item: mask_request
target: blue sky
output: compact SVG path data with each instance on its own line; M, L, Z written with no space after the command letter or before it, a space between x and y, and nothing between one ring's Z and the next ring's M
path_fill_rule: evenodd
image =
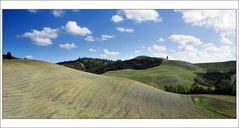
M164 57L169 56L169 59L172 59L188 61L193 63L235 60L236 56L236 15L235 10L3 10L3 53L10 51L14 56L24 58L22 57L53 62L57 62L76 59L79 57L90 57L112 59L129 59L141 55Z

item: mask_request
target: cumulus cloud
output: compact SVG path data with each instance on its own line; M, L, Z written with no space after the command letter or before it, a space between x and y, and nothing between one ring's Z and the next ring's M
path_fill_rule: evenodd
M158 44L154 44L146 49L148 50L148 51L152 53L153 56L160 57L164 57L168 55L166 53L167 49L165 46L162 46Z
M106 40L114 38L114 36L110 35L103 35L105 34L101 35L101 40L106 41Z
M181 13L182 15L183 20L187 23L189 23L193 25L194 26L199 26L208 28L212 28L217 32L218 32L223 35L227 35L233 33L235 33L236 27L236 10L176 10L176 11Z
M91 52L97 52L97 50L92 48L89 48L88 51Z
M53 10L52 13L55 17L59 17L63 16L65 12L63 10L57 9L55 10Z
M188 51L193 51L195 50L194 46L197 45L203 44L202 43L200 39L190 35L189 35L174 34L170 36L169 39L173 42L175 42L179 44L179 49L190 50Z
M178 52L175 53L177 57L187 60L191 62L213 62L218 61L235 60L236 56L236 41L232 41L234 40L236 36L235 31L236 33L236 11L234 10L176 10L176 12L178 12L182 14L182 19L187 23L192 24L192 26L195 26L214 29L216 33L218 33L220 37L220 41L219 43L218 41L216 46L215 43L205 43L201 42L197 47L195 46L190 46L186 45L188 49L182 49Z
M74 48L78 48L77 47L74 43L66 43L64 44L59 44L59 47L62 48L69 50Z
M32 32L25 32L25 33L21 35L21 37L30 38L34 44L41 46L46 46L52 44L52 39L54 39L58 37L58 29L53 29L49 27L45 27L41 30L36 30L34 29L30 31Z
M114 56L112 57L117 56L119 55L119 52L115 51L109 51L108 49L104 49L103 52L104 53L100 56L105 57Z
M167 50L165 46L161 46L159 45L155 44L150 47L148 47L148 50L152 52L165 52Z
M187 35L178 35L174 34L169 37L169 38L172 42L176 42L178 46L178 51L175 51L173 55L173 58L186 61L195 63L208 62L213 62L224 61L233 60L235 59L236 51L235 47L226 41L229 41L225 39L224 42L220 42L218 46L213 43L207 43L203 42L198 38L193 36Z
M193 36L189 35L174 34L172 35L168 38L174 42L178 43L182 45L186 44L189 45L197 45L202 44L201 40Z
M65 26L65 30L69 33L75 35L85 36L93 33L86 27L81 27L76 23L78 22L72 21L68 21L66 25Z
M160 15L156 10L121 10L120 13L121 14L127 19L132 20L138 23L140 23L148 21L158 22L162 20L162 16L161 18Z
M33 59L33 56L29 55L28 55L24 57L28 59Z
M90 42L94 42L95 40L93 36L87 36L85 39L85 41Z
M221 37L221 43L225 45L232 45L234 43L225 36L223 34Z
M122 32L133 33L134 31L135 30L131 28L127 28L119 27L115 29L120 32Z
M156 41L163 42L164 42L164 39L162 38L160 38Z
M114 23L118 23L123 21L125 19L123 17L118 15L114 15L114 17L113 15L111 19Z

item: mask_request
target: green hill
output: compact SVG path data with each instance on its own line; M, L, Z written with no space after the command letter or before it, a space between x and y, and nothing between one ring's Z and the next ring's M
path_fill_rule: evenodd
M143 70L139 70L127 69L124 70L110 71L103 74L107 76L122 77L132 79L152 86L166 91L179 93L198 94L204 93L211 94L217 94L236 95L236 63L232 61L230 62L225 62L215 63L215 66L213 66L213 63L207 64L209 63L201 64L194 64L182 61L172 60L164 60L159 66Z
M3 112L2 114L4 119L11 119L24 118L28 119L41 118L90 118L227 118L229 117L196 106L192 100L190 95L184 95L171 93L160 90L139 82L123 78L118 78L92 74L76 70L63 66L40 61L17 59L19 60L3 60L3 81L2 108ZM159 68L158 70L164 71L166 76L168 72L173 78L175 72L182 73L183 77L187 78L192 75L190 70L183 72L185 67L179 68L165 65L165 68L174 68L176 71L169 72ZM179 77L179 79L186 83L191 81L190 80L186 81ZM189 67L199 71L203 70L199 68L194 68L189 66ZM155 71L151 69L145 73Z
M214 71L225 72L236 71L236 61L229 61L225 62L221 62L207 63L199 63L194 65L196 65L201 67L209 71Z
M156 67L143 70L135 70L129 69L113 71L106 72L104 75L109 76L123 77L139 81L160 89L165 89L165 86L176 86L180 85L185 87L185 89L190 89L191 86L194 82L194 78L197 76L193 73L198 72L202 73L206 72L206 70L200 67L187 62L179 61L168 60L164 60L161 65Z

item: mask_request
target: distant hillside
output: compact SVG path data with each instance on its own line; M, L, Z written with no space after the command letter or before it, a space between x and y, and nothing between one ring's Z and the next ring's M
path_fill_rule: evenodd
M54 118L60 119L97 118L122 118L126 119L131 118L142 118L146 119L153 118L157 119L162 118L178 118L182 119L187 118L232 118L213 111L210 111L203 107L197 107L194 103L194 101L199 101L195 98L192 100L191 95L185 95L170 93L154 88L142 83L127 79L98 75L84 72L58 65L40 61L19 59L15 60L3 60L3 91L2 98L3 112L2 114L4 119L37 119L41 118L45 119ZM185 71L180 69L179 69L176 71ZM203 101L199 103L205 103Z
M75 69L93 73L100 74L104 73L108 71L118 70L125 69L133 69L138 70L150 68L157 66L158 66L162 63L163 59L161 58L152 57L144 56L141 56L128 60L123 61L119 60L116 61L103 59L93 58L80 58L76 60L71 61L67 61L56 63L58 64L73 68Z
M224 62L220 62L208 63L204 63L194 64L204 68L205 69L209 72L225 72L236 71L236 61L228 61Z
M104 73L104 75L111 76L119 77L123 77L139 81L147 84L160 89L165 90L166 85L167 86L174 86L172 87L183 86L185 90L186 91L190 91L189 90L194 82L194 78L196 77L196 73L195 75L194 72L198 72L202 73L206 72L205 69L187 62L170 60L164 60L160 66L158 66L151 68L143 70L139 70L127 69L123 70L111 71Z
M160 89L172 92L180 93L199 94L203 93L210 94L223 94L236 95L236 73L235 69L236 65L232 64L227 64L227 62L215 63L215 67L220 64L223 69L221 71L231 71L229 72L218 72L220 69L220 67L217 67L217 71L212 69L213 67L213 63L209 64L212 68L208 67L204 69L203 67L208 64L200 64L201 66L198 64L193 64L186 62L182 61L168 60L164 60L162 64L156 67L143 70L137 70L129 69L113 71L106 72L104 75L110 76L121 77L127 78L139 81ZM226 64L226 66L223 65Z

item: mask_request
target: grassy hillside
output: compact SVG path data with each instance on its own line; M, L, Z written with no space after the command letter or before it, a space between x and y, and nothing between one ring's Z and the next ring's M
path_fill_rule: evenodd
M62 66L45 62L19 59L17 60L3 60L3 119L11 118L228 118L228 117L220 114L202 109L194 105L190 95L183 95L165 92L136 81L130 80L123 78L119 78L97 75L76 70ZM179 73L183 73L180 68L173 67ZM186 78L191 75L190 71L183 76ZM193 70L201 70L199 67ZM172 76L176 72L171 72Z
M193 95L193 100L196 105L200 107L205 108L210 111L213 111L222 115L224 115L230 118L236 118L236 97L234 96L216 95L208 95L202 94L204 95Z
M226 61L228 62L224 62L208 63L204 63L194 64L201 67L207 70L212 71L227 72L231 71L235 71L236 69L236 61Z
M203 73L206 72L205 69L187 62L179 61L168 60L164 60L161 65L153 68L142 70L134 70L130 69L106 72L104 75L109 76L123 77L139 81L160 89L165 89L165 86L176 86L180 85L185 87L189 89L194 82L194 78L196 77L195 72L199 72Z

